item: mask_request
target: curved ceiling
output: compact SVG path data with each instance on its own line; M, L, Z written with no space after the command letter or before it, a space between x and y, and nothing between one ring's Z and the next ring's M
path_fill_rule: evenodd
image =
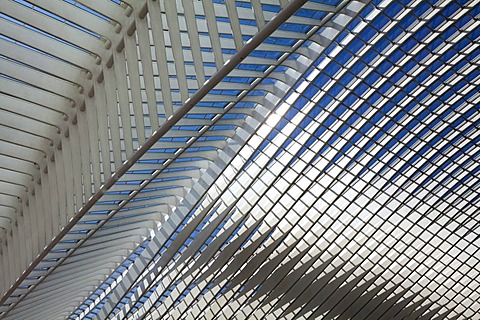
M7 0L0 2L0 280L1 319L455 319L479 319L480 303L478 191L480 8L476 1L339 1L233 0L215 1Z

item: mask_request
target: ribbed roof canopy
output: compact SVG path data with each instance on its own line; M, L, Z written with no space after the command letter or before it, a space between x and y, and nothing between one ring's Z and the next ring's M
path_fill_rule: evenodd
M305 0L1 0L0 5L0 287L0 319L472 319L480 319L480 220L479 216L480 94L480 6L477 1Z

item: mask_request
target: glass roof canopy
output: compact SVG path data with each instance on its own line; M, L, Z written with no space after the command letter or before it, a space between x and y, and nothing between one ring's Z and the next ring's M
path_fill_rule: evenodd
M149 55L140 52L138 71L128 62L135 46L142 50L141 27L138 23L133 43L126 43L124 58L113 55L113 67L125 60L128 68L109 75L104 66L105 89L95 84L95 96L104 89L104 101L109 104L108 77L126 75L128 91L115 97L115 105L131 104L129 128L122 113L115 120L108 114L107 142L120 145L104 151L100 137L99 178L82 171L79 180L92 176L91 196L101 191L101 197L67 230L3 304L0 317L28 319L37 316L76 319L192 319L284 319L479 319L479 310L478 155L479 90L478 5L474 2L449 1L400 3L395 1L349 2L310 1L262 43L104 192L93 180L98 179L101 184L160 126L220 66L256 33L243 32L261 28L286 5L281 1L214 1L203 5L204 15L196 14L199 39L195 42L187 15L189 1L159 5L170 36L164 39L167 70L160 69L159 36L154 34L150 59L158 74L142 59ZM47 299L54 301L62 296L81 297L83 302L74 301L67 306L43 304L32 310L31 306ZM78 191L71 207L81 212L89 198L85 190ZM190 46L176 51L173 34L190 37ZM154 29L155 6L148 1L147 30ZM167 93L161 73L174 69ZM208 17L209 4L218 16ZM238 23L231 21L236 7ZM229 33L219 27L230 23ZM141 102L142 111L135 107L136 99ZM195 55L203 57L201 69ZM103 163L111 158L109 169Z

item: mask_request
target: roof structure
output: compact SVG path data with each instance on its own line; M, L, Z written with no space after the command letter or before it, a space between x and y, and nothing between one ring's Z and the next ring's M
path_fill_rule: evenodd
M121 0L0 0L0 319L400 319L480 319L480 174L480 4L474 0Z

